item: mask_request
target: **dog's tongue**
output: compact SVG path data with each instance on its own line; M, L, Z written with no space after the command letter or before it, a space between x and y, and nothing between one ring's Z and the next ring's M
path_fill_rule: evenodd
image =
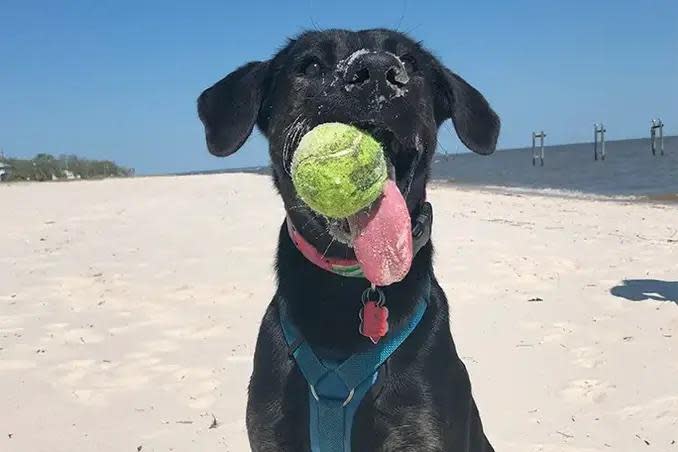
M395 182L387 180L382 196L368 211L359 213L352 216L348 220L353 238L353 246L356 257L366 278L375 285L384 286L400 281L406 276L410 268L413 257L413 249L411 227L411 222L406 203Z

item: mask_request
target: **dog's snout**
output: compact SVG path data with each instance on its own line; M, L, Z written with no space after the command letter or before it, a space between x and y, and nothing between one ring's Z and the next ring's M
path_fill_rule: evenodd
M387 82L395 86L401 87L405 85L409 81L409 77L403 67L391 67L386 73L386 78Z
M358 55L350 57L346 66L344 76L344 80L347 86L355 86L367 84L371 84L396 89L401 88L409 82L409 77L403 63L394 55L388 52L364 52Z
M369 81L370 77L370 73L369 68L365 67L357 70L350 78L346 83L353 84L361 84Z

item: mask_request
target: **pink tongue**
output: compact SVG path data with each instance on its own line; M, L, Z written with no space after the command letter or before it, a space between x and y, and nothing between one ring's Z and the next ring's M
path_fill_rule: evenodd
M413 257L411 222L406 203L395 182L387 180L382 196L368 211L356 214L348 219L353 237L353 246L355 254L366 278L375 285L384 286L400 281L406 276L410 268Z

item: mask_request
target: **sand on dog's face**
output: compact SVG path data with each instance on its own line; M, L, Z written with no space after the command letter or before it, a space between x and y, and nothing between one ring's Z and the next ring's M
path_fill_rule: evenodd
M284 210L267 177L234 174L0 186L0 198L6 214L0 222L0 443L0 450L34 451L127 450L248 450L244 420L247 385L260 318L274 291L273 256ZM578 200L460 190L433 185L428 196L435 208L436 275L451 302L453 334L460 354L470 372L485 428L497 450L553 452L671 450L678 421L678 362L678 305L660 299L676 295L678 210L673 206ZM645 281L642 286L622 279Z

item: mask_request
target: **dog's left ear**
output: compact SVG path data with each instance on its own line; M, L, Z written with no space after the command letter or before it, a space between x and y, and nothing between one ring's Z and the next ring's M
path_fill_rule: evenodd
M227 156L237 151L244 143L251 133L256 122L262 101L266 76L268 72L269 62L251 62L234 71L205 91L198 98L198 114L204 125L208 150L215 156Z
M440 121L451 118L458 136L466 147L479 154L488 155L495 150L500 128L500 122L499 118L489 105L485 98L473 87L460 77L441 65L437 67L436 74L437 81L436 116Z

